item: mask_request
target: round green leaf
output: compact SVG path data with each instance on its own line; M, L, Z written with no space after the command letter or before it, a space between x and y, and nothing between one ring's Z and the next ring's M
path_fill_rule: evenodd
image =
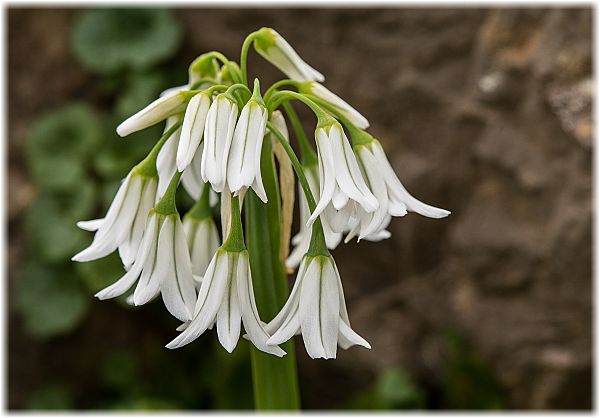
M169 57L176 52L181 40L182 34L181 28L171 14L167 10L144 9L122 9L101 9L87 10L81 13L75 23L72 35L73 51L82 64L91 70L101 73L112 73L124 68L142 69L147 68Z
M101 137L100 125L93 111L88 106L81 104L73 104L50 112L42 116L32 127L26 146L26 158L29 170L35 182L43 189L58 190L66 190L80 184L84 178L84 164L88 157L95 153Z
M28 242L34 252L40 255L43 260L53 262L69 260L71 256L83 248L89 238L90 234L77 228L76 224L77 220L85 220L91 216L95 205L95 195L94 188L89 182L74 190L73 194L42 194L29 208L26 215L25 226Z
M89 306L89 300L83 293L72 269L55 267L43 264L34 259L30 259L22 271L21 276L16 285L16 306L23 318L25 329L33 336L41 339L67 333L75 329L85 317Z

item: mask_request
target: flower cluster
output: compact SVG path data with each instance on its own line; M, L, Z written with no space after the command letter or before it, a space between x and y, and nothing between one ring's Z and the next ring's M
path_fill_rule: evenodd
M179 335L166 346L173 349L190 343L215 325L219 341L229 353L236 347L241 333L260 350L280 357L286 353L278 346L300 333L311 358L336 358L337 345L345 349L353 345L371 346L352 329L346 307L340 275L330 250L353 238L377 241L390 237L387 229L392 217L404 216L410 211L432 218L446 217L450 212L425 204L408 193L396 175L379 142L364 130L370 127L366 117L321 84L324 77L300 58L287 41L272 29L263 28L249 35L244 45L239 65L217 52L204 53L190 65L188 85L166 90L158 99L123 122L116 130L121 137L164 121L165 131L148 156L128 172L104 218L77 223L80 228L96 232L90 246L73 257L74 261L91 261L118 250L126 273L117 281L95 295L102 300L127 294L132 305L144 305L160 295L167 310L182 322ZM275 318L261 318L255 297L251 268L251 251L246 246L241 215L246 196L251 192L264 203L275 201L287 211L294 205L281 205L278 192L265 187L265 162L272 158L276 154L281 166L292 164L299 183L300 230L291 240L293 249L281 259L290 270L298 267L297 277L289 298ZM251 84L247 82L246 61L249 46L288 76L262 92L258 78ZM308 106L317 118L313 144L307 138L290 103L296 101ZM180 184L196 202L182 218L177 209L175 196ZM291 146L284 113L292 123L301 154L298 160ZM280 171L281 201L294 197L294 186L283 187L283 175ZM217 206L220 210L221 234L218 229Z

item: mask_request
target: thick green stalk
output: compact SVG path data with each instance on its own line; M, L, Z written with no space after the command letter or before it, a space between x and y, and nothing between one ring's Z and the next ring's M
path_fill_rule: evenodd
M272 319L284 305L289 293L285 267L279 258L280 234L280 198L270 141L264 140L263 145L261 163L262 179L269 201L265 205L250 188L246 194L244 206L246 221L246 244L249 252L255 297L260 316L266 322ZM280 358L260 351L253 346L251 348L255 409L260 410L299 410L300 404L295 353L292 340L280 345L287 353L284 357Z

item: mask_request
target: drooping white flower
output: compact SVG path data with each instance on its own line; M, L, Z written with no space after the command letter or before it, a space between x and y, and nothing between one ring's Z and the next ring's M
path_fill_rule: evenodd
M196 213L193 209L185 215L183 219L183 228L186 236L191 259L192 273L196 276L203 277L213 256L220 245L220 239L216 225L210 213L200 214L202 213Z
M162 121L168 117L184 111L190 96L189 92L178 90L182 87L180 87L167 92L156 100L144 108L121 123L117 128L118 135L122 137L146 128Z
M286 261L286 267L291 268L296 268L300 263L309 248L312 234L312 227L307 225L310 214L308 203L300 184L298 185L299 205L299 231L292 239L293 249ZM303 170L308 182L312 193L315 199L319 199L319 184L316 164L308 166L304 165ZM327 247L333 250L340 242L342 237L342 233L333 231L324 217L322 217L322 225Z
M262 28L255 33L254 46L256 51L267 60L279 69L291 79L298 81L324 81L323 75L309 65L302 59L285 39L281 35L271 28Z
M193 97L188 104L183 121L179 143L177 149L177 155L176 159L177 169L181 172L190 164L195 155L203 137L207 117L211 101L210 94L201 92Z
M204 143L201 166L201 174L204 181L209 182L216 192L222 192L223 188L226 183L227 169L227 162L230 148L234 132L238 111L237 105L234 100L224 93L218 95L210 106L205 127L204 138Z
M305 82L301 83L298 83L298 90L302 93L314 96L326 102L338 111L351 122L358 127L364 129L369 128L369 123L367 119L349 104L341 98L329 90L321 84L316 82Z
M227 162L227 181L230 191L236 195L244 187L251 187L263 202L267 203L267 196L262 182L261 171L261 155L263 140L265 135L268 112L261 99L253 96L247 103L242 110L235 129Z
M137 285L133 294L133 302L136 306L145 304L155 298L160 293L167 310L174 316L183 322L191 319L196 298L196 294L190 258L181 221L177 213L163 215L152 210L148 218L143 240L131 268L119 280L99 292L95 296L102 300L117 297L128 291L137 281Z
M95 220L78 222L78 226L85 230L96 231L91 245L74 256L71 260L82 262L95 260L106 256L118 249L125 268L129 268L133 262L143 236L147 217L154 204L157 192L158 177L144 174L138 165L130 172L121 184L104 218Z
M379 203L379 208L372 213L367 213L359 207L354 215L355 221L345 241L358 234L358 240L368 237L374 239L387 237L389 233L383 232L389 223L392 216L404 216L409 211L416 212L424 216L435 218L442 218L450 215L449 211L428 205L418 200L408 193L394 172L379 142L365 133L366 141L355 146L354 150L369 188L373 192Z
M332 256L314 256L306 255L303 259L292 291L285 305L275 318L266 327L266 331L273 335L268 339L268 344L280 344L288 340L300 331L308 354L312 358L323 358L327 359L336 358L337 346L346 349L353 345L360 345L367 348L371 348L369 343L352 330L346 308L343 290L338 270Z
M237 251L229 251L221 247L216 252L210 264L202 281L194 313L194 318L180 335L168 344L167 348L178 348L191 342L216 323L218 337L221 344L228 352L232 352L236 346L240 336L242 323L250 341L260 350L280 357L286 354L279 346L266 344L269 337L259 316L255 301L249 262L249 256L247 250Z
M157 201L162 197L177 169L176 164L176 156L182 130L181 126L173 132L165 142L159 152L156 159L156 167L159 179L158 184L157 197ZM178 120L177 116L167 118L164 130L165 134Z
M344 208L351 199L369 213L374 212L378 207L378 201L369 189L366 184L348 140L340 124L335 121L325 127L318 127L315 134L318 153L319 179L320 185L320 197L316 208L309 219L310 225L326 208L330 201L338 211Z

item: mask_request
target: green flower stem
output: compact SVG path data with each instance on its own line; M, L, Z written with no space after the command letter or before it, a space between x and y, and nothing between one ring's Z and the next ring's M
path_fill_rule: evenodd
M307 166L317 163L317 155L310 143L295 111L289 102L283 102L282 106L291 123L300 147L302 165L303 164Z
M156 162L157 157L164 144L173 133L182 125L182 121L180 120L173 125L170 129L165 132L157 142L149 153L135 168L140 174L151 177L157 175Z
M277 128L273 126L271 122L267 122L267 126L276 137L286 152L297 175L306 198L310 212L314 211L316 207L316 203L303 169L298 159L289 143ZM330 255L330 254L327 248L321 221L319 216L312 225L312 234L308 254L313 255Z
M271 320L283 306L287 299L289 291L285 266L279 258L280 236L280 199L271 141L264 141L261 157L261 167L263 183L269 200L265 205L250 188L247 192L244 206L246 225L246 239L253 278L253 286L258 310L262 319L266 321ZM251 345L255 410L297 410L300 406L295 350L291 340L281 345L288 354L281 358L262 352Z
M205 54L206 58L213 57L220 61L225 65L229 63L229 61L225 55L217 51L212 51Z
M176 201L176 193L182 173L177 171L173 176L164 194L154 207L154 211L160 214L165 215L177 214Z
M216 84L215 80L211 78L202 78L194 83L190 88L190 90L195 90L197 89L203 84L209 83L214 85L215 84Z
M284 102L291 100L298 100L306 105L314 112L318 119L318 124L327 123L331 118L331 116L312 100L308 97L306 95L291 91L278 91L271 96L268 105L269 109L272 111L276 109Z
M244 242L244 237L241 219L239 196L231 196L231 225L229 235L224 243L222 247L226 250L232 252L239 252L245 250L246 246Z
M240 108L242 108L248 100L252 97L252 93L248 87L244 84L238 83L229 87L225 93L235 100ZM237 95L237 100L236 98Z
M265 94L265 100L268 100L269 97L277 91L275 90L280 87L289 85L292 86L298 86L299 82L293 80L287 79L283 79L285 80L279 80L269 87Z
M257 32L253 32L247 36L243 43L241 50L240 59L240 64L242 76L242 80L241 81L243 84L248 86L247 73L247 57L249 48L257 34Z
M205 184L200 195L200 196L192 208L187 212L186 216L189 216L197 220L201 220L212 216L212 211L210 205L210 185Z
M343 124L350 134L352 143L353 146L362 145L368 145L375 139L365 131L357 127L348 119L336 108L330 104L326 101L320 98L313 95L307 95L310 99L317 103L324 108Z

